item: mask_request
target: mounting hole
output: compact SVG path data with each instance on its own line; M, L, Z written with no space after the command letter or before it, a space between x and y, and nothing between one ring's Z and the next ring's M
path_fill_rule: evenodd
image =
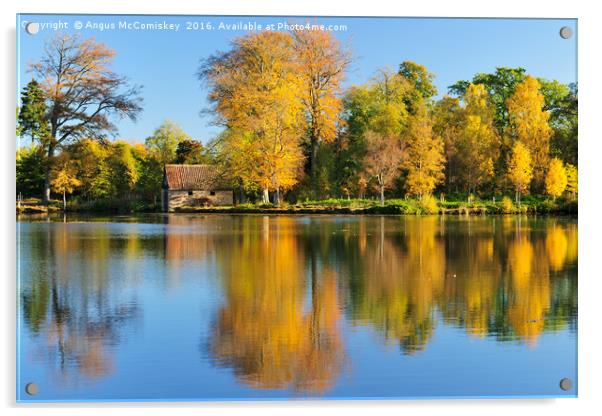
M25 391L28 395L32 396L38 394L39 390L39 388L37 384L35 383L27 383L25 387Z
M565 26L560 29L559 33L562 39L568 39L572 37L573 32L571 28L567 26Z
M28 22L25 27L25 30L28 34L33 35L37 34L38 33L40 28L39 23L35 22Z
M559 385L562 390L567 391L571 389L572 387L572 383L571 379L567 378L563 378L562 380L561 378Z

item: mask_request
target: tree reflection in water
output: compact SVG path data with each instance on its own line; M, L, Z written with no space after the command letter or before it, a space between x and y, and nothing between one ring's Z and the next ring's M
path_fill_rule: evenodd
M203 343L205 353L215 365L232 369L238 380L255 389L287 389L300 392L321 393L328 391L354 363L349 362L346 330L372 328L383 343L397 345L405 356L427 349L438 325L455 326L474 338L490 337L500 342L510 341L534 348L543 332L575 327L577 312L577 222L550 218L542 219L514 216L492 217L401 217L189 216L169 215L155 220L163 226L148 234L139 223L69 228L69 224L33 228L28 238L31 275L23 287L21 302L22 317L36 340L38 356L66 379L77 374L87 378L99 378L113 370L113 350L124 339L122 327L135 324L140 312L136 299L122 295L124 286L143 294L147 277L136 268L139 261L161 261L170 266L163 270L166 288L189 284L189 280L202 278L195 269L202 262L214 264L223 302L213 316L211 329Z

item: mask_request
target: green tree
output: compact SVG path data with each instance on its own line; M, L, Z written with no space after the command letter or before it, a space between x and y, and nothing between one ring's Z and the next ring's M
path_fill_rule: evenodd
M185 140L190 141L192 140L183 130L180 126L170 120L165 120L153 133L151 136L146 139L145 143L148 149L153 152L162 165L163 166L173 162L176 158L177 154L177 150L179 143Z
M567 86L556 81L552 81L542 84L541 90L547 102L549 96L553 96L551 91L554 91L554 101L550 104L546 103L546 108L550 113L550 124L554 131L550 143L550 151L551 155L576 166L578 162L578 92L576 84L571 84Z
M145 148L141 146L135 146L133 149L133 155L136 161L136 166L138 177L135 186L135 193L146 201L156 204L160 196L163 178L163 167L158 159L150 152Z
M45 166L44 152L42 147L37 144L33 144L27 147L22 147L18 148L16 158L16 191L23 196L35 196L41 194L44 188Z
M43 145L50 132L47 116L46 97L44 92L41 88L39 83L33 78L23 90L21 96L21 106L18 113L18 135L30 135L32 142L37 141Z
M567 185L566 190L570 193L572 198L576 198L578 191L578 170L576 166L571 164L567 164L566 167Z
M433 82L435 77L433 73L429 72L425 66L411 61L404 61L399 67L398 73L406 80L411 87L407 92L405 98L405 102L409 112L413 114L417 112L422 102L430 102L431 98L437 95L437 89Z
M407 94L411 87L408 81L401 75L386 69L382 69L365 85L350 87L344 99L346 127L340 138L336 143L338 147L335 151L335 176L338 188L350 192L351 188L361 193L359 188L360 180L365 181L362 177L362 173L369 169L368 176L374 176L373 168L366 165L368 159L374 161L379 154L381 149L388 146L401 147L401 136L406 126L408 115L406 104ZM391 172L398 173L399 166L390 166ZM371 137L370 151L367 141L368 133ZM385 189L392 184L386 182ZM376 140L375 135L379 135L381 139ZM371 156L367 158L369 152Z
M111 179L111 186L110 199L130 199L133 191L138 179L138 173L135 159L132 151L132 147L129 143L122 141L118 141L110 145L107 160L108 175Z
M201 164L206 163L210 160L206 155L205 149L202 144L198 141L191 139L182 139L177 145L176 152L175 163L182 164Z

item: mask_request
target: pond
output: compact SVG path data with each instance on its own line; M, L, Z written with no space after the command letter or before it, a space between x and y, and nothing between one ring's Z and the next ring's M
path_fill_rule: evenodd
M304 216L151 214L132 217L74 217L42 219L20 217L17 223L19 277L17 392L19 401L188 400L322 398L396 398L526 396L575 396L577 392L577 219L512 216L483 217L407 216ZM39 386L39 393L29 397L23 388L32 381ZM563 377L573 380L573 388L565 392L558 387Z

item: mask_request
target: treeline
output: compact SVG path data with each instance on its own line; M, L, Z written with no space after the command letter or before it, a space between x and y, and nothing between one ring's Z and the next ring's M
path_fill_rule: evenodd
M396 70L384 68L364 84L344 89L342 83L353 61L351 51L328 32L313 31L263 32L235 38L230 49L204 59L197 75L207 88L210 108L204 109L223 130L219 136L208 141L205 148L170 121L160 126L144 145L106 139L116 129L111 121L116 117L135 118L142 109L141 89L109 69L115 53L102 44L63 34L50 39L43 58L32 66L33 80L23 89L16 134L32 139L32 147L20 147L17 156L17 195L42 197L49 202L52 191L63 198L72 193L78 202L138 201L151 207L160 195L162 168L166 163L213 163L231 179L238 199L273 203L340 198L349 198L392 197L455 199L514 195L520 205L520 196L529 193L574 199L577 195L577 87L531 76L522 68L497 68L494 73L477 73L472 80L457 81L441 99L434 84L435 75L419 64L405 60Z
M62 197L64 206L67 204L66 195L74 194L73 208L87 210L141 210L158 209L163 177L163 168L166 163L185 163L190 164L209 163L211 158L202 144L188 136L180 127L169 120L165 120L144 143L132 144L125 141L102 141L90 139L84 139L63 146L61 152L53 158L50 184L51 190ZM17 153L17 191L23 196L37 196L42 195L44 187L45 161L43 149L35 143L30 146L20 148Z
M247 192L261 194L264 203L272 192L277 204L284 192L290 200L378 194L384 203L385 195L422 197L433 193L491 195L515 191L517 203L521 194L532 192L558 197L567 191L573 198L577 192L577 86L531 77L521 68L498 68L493 74L477 74L471 81L460 81L449 87L449 94L438 100L433 74L423 66L409 61L401 63L397 71L382 69L367 83L342 90L341 83L351 61L351 54L328 32L258 33L235 39L230 50L210 57L200 68L199 76L207 84L215 122L226 128L215 143L218 162L234 175L239 187Z

